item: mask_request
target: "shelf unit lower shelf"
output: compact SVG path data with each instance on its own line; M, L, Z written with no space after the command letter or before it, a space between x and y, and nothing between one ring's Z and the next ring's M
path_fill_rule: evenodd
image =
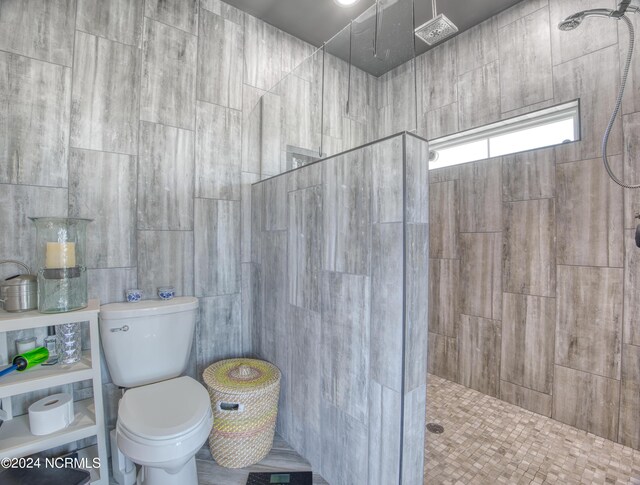
M37 366L22 372L14 372L4 377L0 381L0 399L11 396L43 389L50 387L59 386L92 379L94 375L91 358L91 352L88 350L82 352L82 357L80 361L69 365L57 364L53 366ZM0 370L5 367L7 366L0 366Z
M28 415L22 415L3 423L0 427L0 458L6 458L23 457L44 450L60 446L75 441L97 435L95 410L93 398L74 402L75 419L69 427L51 434L40 436L33 435L30 431Z

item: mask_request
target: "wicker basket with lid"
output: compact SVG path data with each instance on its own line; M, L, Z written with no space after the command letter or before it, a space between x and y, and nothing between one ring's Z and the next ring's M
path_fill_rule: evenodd
M259 462L268 454L272 447L277 415L281 375L279 369L268 362L252 359L239 358L223 360L213 364L204 371L203 378L210 394L214 418L214 425L209 438L209 445L213 457L219 465L229 468L240 468Z

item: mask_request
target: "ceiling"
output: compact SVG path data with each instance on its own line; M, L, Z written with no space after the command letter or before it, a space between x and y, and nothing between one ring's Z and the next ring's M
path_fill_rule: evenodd
M228 3L259 18L276 27L318 47L330 39L375 4L375 0L361 0L354 6L345 9L335 4L333 0L224 0ZM386 62L373 62L371 54L366 55L362 46L360 56L352 52L353 64L377 76L407 61L407 42L413 43L412 32L411 0L380 0L380 6L386 17L381 19L382 35L378 37L380 45L392 46L386 51L387 57ZM462 32L521 1L519 0L440 0L437 4L437 14L444 13L458 28ZM415 26L421 25L432 18L432 9L431 0L415 0ZM348 56L349 35L347 31L334 38L332 53L343 57ZM370 14L376 11L374 7L359 22L360 31L369 30L373 33L375 22ZM416 56L424 52L430 48L421 41L416 40ZM354 32L359 28L355 25ZM385 19L387 28L385 32Z

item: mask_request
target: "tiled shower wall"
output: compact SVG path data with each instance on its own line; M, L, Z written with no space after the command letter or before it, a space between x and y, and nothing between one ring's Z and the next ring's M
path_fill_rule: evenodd
M526 0L418 58L421 132L431 139L580 97L582 142L438 170L430 173L430 278L429 369L433 373L618 442L640 449L640 347L638 283L640 279L640 249L635 247L634 232L640 207L639 191L622 190L609 179L599 158L601 138L617 94L628 37L623 23L605 19L588 19L574 32L560 32L555 26L563 17L583 9L601 7L616 8L610 0ZM635 56L620 120L616 121L609 146L613 169L629 183L640 183L640 138L640 56ZM634 25L640 29L640 17L633 16Z
M283 436L331 484L357 484L422 483L427 351L428 235L428 159L426 142L408 134L402 134L260 182L252 187L252 260L251 271L255 352L282 370L278 429Z
M199 296L201 310L190 375L199 375L205 366L217 359L247 353L252 349L248 327L242 325L242 263L251 257L241 246L243 195L261 175L242 155L243 121L261 95L314 50L311 46L217 0L1 0L0 5L0 197L1 213L0 258L16 259L33 264L35 230L27 216L75 216L95 219L88 229L89 295L104 302L122 301L125 288L140 287L153 299L157 285L175 284L178 294ZM109 426L114 426L118 391L105 373L105 394ZM18 269L2 266L0 276L12 274Z

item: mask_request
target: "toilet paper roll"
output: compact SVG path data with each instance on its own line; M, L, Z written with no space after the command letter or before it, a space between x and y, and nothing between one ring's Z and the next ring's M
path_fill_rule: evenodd
M49 434L69 426L74 421L74 410L73 399L71 395L67 393L62 393L49 396L39 400L29 406L28 410L30 430L33 435L44 435Z

